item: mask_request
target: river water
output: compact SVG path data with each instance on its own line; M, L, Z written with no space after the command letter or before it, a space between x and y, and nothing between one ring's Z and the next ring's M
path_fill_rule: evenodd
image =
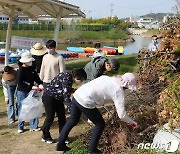
M134 38L135 42L124 45L125 52L126 56L127 54L138 53L138 51L144 47L147 47L150 42L151 42L151 38L145 38L138 35L133 35L132 37Z
M127 44L108 44L109 45L107 46L118 47L118 45L122 45L124 47L125 51L125 55L134 53L138 53L138 51L144 47L147 47L150 42L151 42L151 38L145 38L138 35L134 35L130 36L133 37L135 41ZM58 47L58 49L64 50L68 50L66 49L68 46L81 47L93 47L93 44L73 44L69 45L65 44L59 44ZM101 44L103 45L101 46L108 45L106 44Z

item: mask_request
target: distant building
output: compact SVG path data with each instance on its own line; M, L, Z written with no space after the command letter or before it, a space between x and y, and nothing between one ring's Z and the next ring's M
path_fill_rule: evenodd
M154 21L146 25L145 26L146 29L159 29L161 23L157 20L155 21Z
M0 15L0 23L8 23L9 21L9 17L7 15L1 14Z
M37 19L38 20L34 20L28 17L29 16L24 16L23 15L16 17L13 19L13 23L20 24L30 24L45 23L52 23L52 22L57 20L54 18L50 18L45 16ZM8 23L9 21L9 17L7 15L1 14L0 15L0 23Z
M150 24L151 22L152 24L153 18L149 18L145 17L147 18L142 17L138 20L137 21L138 25L140 28L144 28Z
M137 23L138 19L139 21L139 16L130 16L129 21L129 22L133 23Z
M24 16L20 16L16 17L13 21L14 23L23 24L28 24L32 22L32 19L28 18L30 17Z

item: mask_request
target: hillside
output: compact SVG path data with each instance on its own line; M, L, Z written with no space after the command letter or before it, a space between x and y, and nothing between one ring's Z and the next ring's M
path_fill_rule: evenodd
M172 16L175 14L169 13L150 13L142 16L139 17L149 17L154 19L155 20L162 21L164 16L170 15L168 16Z

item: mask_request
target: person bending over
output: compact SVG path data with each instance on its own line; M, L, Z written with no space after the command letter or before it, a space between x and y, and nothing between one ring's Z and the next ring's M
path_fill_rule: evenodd
M69 120L66 123L61 132L56 149L58 151L66 151L70 150L70 148L66 146L65 142L68 137L68 135L71 130L79 121L82 113L89 119L93 122L95 126L92 132L92 134L88 150L88 153L97 153L101 152L97 148L99 141L105 126L105 122L101 114L97 108L96 109L96 105L101 106L102 106L107 102L114 102L119 118L123 121L135 128L137 127L137 125L128 115L125 110L124 103L124 91L125 89L136 90L136 78L134 74L130 73L125 73L124 75L120 75L113 77L111 77L104 75L93 80L83 85L79 88L77 89L73 95L70 116Z

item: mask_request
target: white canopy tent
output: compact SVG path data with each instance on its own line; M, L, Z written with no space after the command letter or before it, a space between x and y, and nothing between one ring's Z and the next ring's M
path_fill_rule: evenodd
M6 45L5 62L5 66L8 65L8 54L10 46L10 42L12 25L13 18L18 16L19 15L26 15L30 17L31 18L37 18L47 16L47 17L56 18L56 27L54 33L54 39L57 43L58 41L59 30L60 24L60 19L63 18L86 17L85 16L85 14L81 11L79 7L59 0L0 0L0 12L9 16L9 20L6 38Z

